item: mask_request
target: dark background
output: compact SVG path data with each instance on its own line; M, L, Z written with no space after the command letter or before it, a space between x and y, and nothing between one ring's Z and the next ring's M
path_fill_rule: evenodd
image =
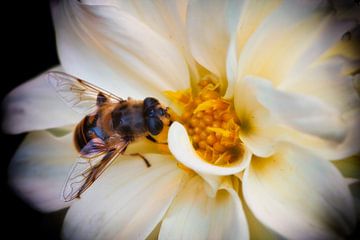
M2 26L1 30L2 48L1 90L0 101L2 102L5 95L17 86L29 79L30 79L51 67L59 63L56 52L55 38L50 11L50 4L48 0L37 0L35 1L5 1L1 3L2 12L1 17ZM32 209L27 204L17 197L7 183L7 170L9 162L25 135L7 135L1 132L1 185L0 189L1 203L1 219L6 224L1 224L1 234L9 239L19 239L25 236L29 239L59 239L62 219L58 217L59 213L43 214Z

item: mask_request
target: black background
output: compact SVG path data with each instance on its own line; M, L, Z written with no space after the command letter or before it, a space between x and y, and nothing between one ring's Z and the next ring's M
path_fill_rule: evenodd
M2 25L1 32L2 45L1 92L1 103L3 100L4 96L17 86L29 79L30 79L51 67L57 65L59 61L57 57L55 39L50 10L50 2L46 0L37 0L35 1L2 1L1 6L2 13L1 18ZM7 171L8 165L14 153L21 142L25 135L7 135L1 132L1 185L0 189L1 203L1 220L6 224L1 224L1 234L8 239L28 238L29 239L59 239L63 213L43 214L34 210L21 200L17 196L7 184Z

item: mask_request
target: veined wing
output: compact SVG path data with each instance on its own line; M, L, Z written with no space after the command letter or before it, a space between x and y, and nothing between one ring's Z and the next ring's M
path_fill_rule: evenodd
M62 72L52 71L48 73L48 81L54 88L63 101L67 104L73 109L79 113L87 115L94 112L98 108L96 107L106 102L114 102L112 103L123 101L123 99L111 93L93 85L83 80Z
M104 171L119 155L123 153L130 142L124 141L118 143L110 149L106 147L103 141L98 138L92 140L81 150L79 158L77 159L69 173L65 183L62 190L61 199L66 202L68 202L76 198L79 198L81 194L87 190Z

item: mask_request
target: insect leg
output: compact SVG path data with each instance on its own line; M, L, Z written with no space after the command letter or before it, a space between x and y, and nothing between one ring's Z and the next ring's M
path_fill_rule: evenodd
M142 154L138 153L130 153L132 154L128 154L132 156L137 156L141 157L144 161L147 167L151 167L151 164L150 163Z
M155 143L160 144L168 145L168 143L166 142L159 142L154 138L150 135L146 135L146 138L151 141Z
M125 150L126 152L127 146L123 148L121 152L122 154L127 155L133 156L137 156L141 157L144 161L147 167L151 167L151 165L149 161L141 154L140 153L136 153L124 154Z

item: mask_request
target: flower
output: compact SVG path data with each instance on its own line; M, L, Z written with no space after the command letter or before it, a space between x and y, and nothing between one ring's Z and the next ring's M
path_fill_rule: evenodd
M153 165L149 169L135 157L123 155L77 200L69 203L61 202L59 195L68 170L78 155L71 140L74 127L84 116L74 113L56 97L43 76L24 84L8 95L6 102L7 117L3 125L12 133L31 131L14 157L10 170L12 175L11 182L21 195L35 207L44 211L52 211L70 206L64 221L64 234L66 238L82 239L145 238L151 234L163 239L176 238L224 238L247 239L255 218L268 228L286 238L327 238L345 236L353 231L355 224L354 203L347 181L329 160L340 160L359 153L358 139L359 98L349 74L357 70L357 57L340 38L354 25L352 21L342 20L318 1L215 1L208 5L206 1L109 1L102 3L95 1L68 1L53 4L53 12L61 70L86 80L117 95L142 99L148 96L154 96L173 109L174 122L168 131L168 150L144 140L131 145L127 152L141 152Z

